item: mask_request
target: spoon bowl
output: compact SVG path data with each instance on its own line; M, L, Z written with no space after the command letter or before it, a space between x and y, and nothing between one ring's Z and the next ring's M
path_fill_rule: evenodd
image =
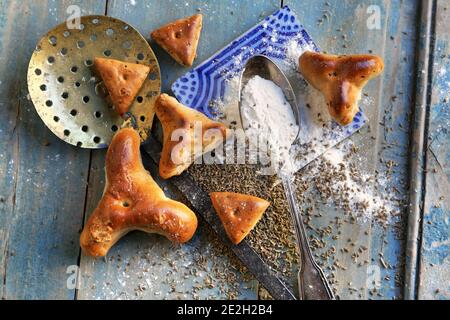
M274 82L279 87L280 87L287 101L290 105L294 114L299 130L293 144L297 142L300 130L300 112L294 91L289 81L285 75L275 62L266 56L262 55L256 55L248 59L242 71L240 79L238 95L240 120L242 127L244 122L242 118L241 101L243 88L245 87L250 79L257 75L265 79Z

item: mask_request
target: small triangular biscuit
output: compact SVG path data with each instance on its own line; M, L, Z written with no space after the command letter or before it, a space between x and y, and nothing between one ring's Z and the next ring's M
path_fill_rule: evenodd
M245 238L258 222L270 204L270 202L257 197L243 194L228 192L213 192L209 194L214 208L223 224L225 230L229 238L234 244L238 244Z
M180 103L174 98L166 94L161 94L157 99L155 105L156 114L162 125L163 129L163 147L160 160L159 169L160 176L165 179L181 174L185 170L193 163L195 159L205 153L213 150L224 143L228 137L229 131L224 124L211 120L203 114L191 108L185 106Z
M179 63L185 66L191 66L195 58L200 35L202 27L202 14L197 14L190 17L177 20L161 27L151 33L151 37L167 52Z
M99 58L95 58L94 63L95 68L101 77L115 107L117 111L121 116L128 111L151 70L148 66L139 64L124 62L112 59Z

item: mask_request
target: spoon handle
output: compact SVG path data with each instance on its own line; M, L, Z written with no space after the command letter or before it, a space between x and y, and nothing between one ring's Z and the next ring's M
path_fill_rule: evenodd
M301 262L298 275L299 297L302 300L327 300L334 299L334 295L321 268L314 260L303 222L294 194L292 182L292 176L284 175L281 177L284 188L286 197L289 205L289 209L294 225L298 247L300 252Z

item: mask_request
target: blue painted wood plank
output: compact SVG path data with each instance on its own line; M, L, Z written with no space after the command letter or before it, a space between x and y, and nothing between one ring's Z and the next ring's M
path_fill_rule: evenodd
M408 222L409 161L410 161L409 147L412 125L410 117L413 107L413 98L415 79L411 76L415 70L415 57L418 38L415 21L417 21L420 3L416 1L390 1L389 21L386 26L386 47L384 51L384 57L388 63L385 68L385 79L381 93L382 97L380 106L382 114L379 118L379 127L373 128L379 132L379 154L377 160L384 159L377 169L381 172L391 171L386 192L395 193L395 197L402 199L401 205L397 208L401 213L397 218L397 222L385 229L378 229L372 238L377 239L378 246L373 246L372 257L381 269L381 287L382 299L396 299L403 298L404 261L406 241L404 231Z
M43 124L27 96L27 66L33 50L40 37L50 28L64 21L67 16L68 5L79 5L83 14L104 12L104 1L0 1L0 105L2 112L0 126L0 296L5 299L73 299L75 291L66 289L66 268L70 265L76 265L79 253L78 232L82 224L84 202L89 156L89 152L74 148L60 141Z
M420 36L417 42L417 62L415 74L416 82L415 88L414 107L411 123L412 129L410 145L410 185L408 223L406 233L405 268L404 291L405 300L417 299L417 288L418 276L420 271L418 262L421 233L421 222L423 213L424 189L424 171L426 164L426 142L428 98L430 61L432 54L432 50L433 8L435 1L429 0L425 0L421 3L417 29Z
M200 226L193 240L185 246L173 248L167 240L159 236L145 234L138 232L128 235L113 248L106 261L101 260L97 261L85 256L81 256L81 278L83 284L78 292L78 299L106 298L111 299L130 298L134 299L193 298L205 298L214 299L232 298L255 299L257 295L254 281L248 278L244 281L242 273L236 270L241 268L233 256L225 250L201 221ZM203 29L198 50L197 64L208 57L267 15L279 8L280 1L253 2L223 1L210 2L200 1L126 1L114 0L109 2L108 15L122 19L133 25L147 38L152 30L167 22L199 12L204 14ZM91 212L100 198L104 184L103 172L104 160L104 153L96 150L93 154L87 201L87 214ZM155 44L151 43L159 61L162 75L163 91L168 90L173 81L188 70L177 64ZM181 196L170 190L170 185L163 181L159 180L160 185L166 186L165 192L176 198ZM156 177L156 168L152 167L152 174ZM204 284L205 279L212 284ZM175 283L175 290L171 289Z
M328 53L373 53L383 56L385 63L385 70L383 76L370 82L364 91L373 101L372 108L364 110L369 118L369 126L350 139L360 148L361 166L368 173L387 171L386 161L391 160L395 163L388 183L395 187L401 197L407 194L408 145L410 128L409 117L412 106L411 99L414 82L410 75L414 67L415 43L415 24L418 8L418 1L313 1L291 1L287 0L283 3L290 5L320 48ZM339 282L336 286L340 297L348 299L357 298L381 299L398 298L402 296L401 280L403 271L404 239L401 231L405 225L405 211L403 207L399 207L403 213L398 222L385 228L373 225L344 224L342 233L346 237L341 240L327 242L326 248L336 247L337 252L336 259L343 262L347 269L336 271ZM344 246L346 238L357 239L356 245L362 245L370 249L361 259L369 262L363 266L354 267L350 262L348 255L338 253ZM343 214L327 208L319 208L326 218L313 220L312 225L319 226L326 224L333 216ZM368 19L379 10L380 26L368 27ZM374 286L370 280L374 275L381 280ZM358 288L356 295L348 287Z
M422 240L420 251L420 271L417 298L422 299L441 299L446 300L450 299L450 199L449 195L450 189L450 153L449 149L450 137L448 131L450 124L450 38L448 31L448 22L450 18L450 7L448 2L442 1L437 1L433 52L431 69L432 81L430 86L431 92L426 157L425 198L423 203Z

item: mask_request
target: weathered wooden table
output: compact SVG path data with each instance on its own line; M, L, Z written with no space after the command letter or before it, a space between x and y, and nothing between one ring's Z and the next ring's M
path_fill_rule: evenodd
M352 267L337 272L339 283L335 284L340 298L392 299L397 298L448 299L450 295L449 243L449 119L450 63L449 33L450 3L444 0L428 1L342 1L338 0L318 1L268 0L264 1L124 0L19 1L0 0L0 295L3 299L180 298L257 298L257 283L248 275L240 273L240 266L203 222L193 241L182 247L175 247L160 237L137 232L129 235L113 248L107 259L97 261L80 254L78 238L85 219L100 198L104 183L103 167L105 150L93 151L78 149L59 140L44 126L28 97L26 79L28 61L38 40L49 29L66 20L68 5L78 5L83 14L104 14L125 20L147 36L152 29L171 20L198 12L204 13L204 26L196 63L199 63L280 6L289 5L322 50L341 53L370 52L383 56L386 64L384 75L369 85L366 92L375 99L374 109L365 110L370 120L370 134L367 129L351 138L361 149L367 170L384 170L387 158L396 162L393 175L398 193L410 199L411 207L403 209L400 223L386 228L348 224L343 230L360 245L368 246L364 259L372 262L361 268ZM158 46L152 45L160 61L164 91L168 91L171 82L186 71L174 63ZM169 183L158 180L173 197L178 196ZM338 249L345 245L346 238L329 242ZM349 282L359 290L353 295ZM371 283L375 276L382 280L378 283Z

